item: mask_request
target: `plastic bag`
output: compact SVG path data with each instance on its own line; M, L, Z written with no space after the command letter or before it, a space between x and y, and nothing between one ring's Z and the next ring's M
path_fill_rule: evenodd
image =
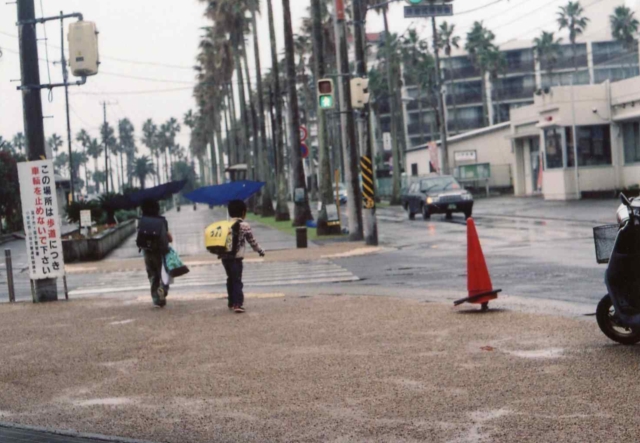
M176 251L172 248L170 248L168 253L165 256L165 265L167 272L171 278L176 278L184 275L190 272L187 266L185 266Z

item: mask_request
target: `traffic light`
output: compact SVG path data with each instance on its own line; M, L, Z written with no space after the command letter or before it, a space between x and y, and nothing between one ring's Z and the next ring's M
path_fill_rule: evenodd
M333 109L335 106L335 94L334 83L332 79L320 79L317 84L317 88L319 104L320 109Z
M359 109L364 108L366 104L368 104L370 100L369 85L369 78L355 78L351 80L351 101L353 109Z

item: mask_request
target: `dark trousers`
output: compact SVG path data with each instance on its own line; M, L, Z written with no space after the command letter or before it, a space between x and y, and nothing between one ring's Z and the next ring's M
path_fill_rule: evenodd
M242 280L243 268L243 259L231 258L233 259L223 259L222 262L227 275L228 307L239 306L243 306L244 302L243 284Z
M161 275L163 263L163 255L145 252L144 255L146 270L151 286L151 295L154 303L158 303L158 290L161 286L165 289L165 294L168 294L169 287L162 284L162 279Z

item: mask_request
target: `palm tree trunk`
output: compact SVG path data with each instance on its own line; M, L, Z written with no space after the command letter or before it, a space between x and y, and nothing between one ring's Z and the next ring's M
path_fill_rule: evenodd
M240 138L238 132L239 129L237 123L237 110L234 90L232 85L228 85L228 93L230 101L230 126L233 133L233 152L232 150L233 159L232 166L241 162L240 157L241 143Z
M229 120L229 107L227 107L224 112L225 131L226 135L226 140L227 158L228 166L233 165L232 153L233 149L233 137L231 133L230 125Z
M389 94L389 99L391 115L391 126L393 165L393 179L392 194L390 204L395 205L401 204L401 200L400 196L401 190L401 176L400 153L398 137L396 99L396 89L393 88L392 71L392 54L390 42L390 35L387 10L383 9L383 14L385 33L386 66L387 74L387 83Z
M283 119L282 98L280 85L279 64L276 43L275 23L273 11L272 0L267 0L269 21L272 63L272 68L274 81L275 120L276 124L274 129L276 152L276 164L277 192L276 215L276 221L289 221L291 218L287 200L287 183L284 166Z
M255 104L252 95L252 89L251 78L245 40L243 37L241 46L247 82L248 98L248 108L247 113L251 128L252 137L252 141L251 145L252 149L252 155L248 155L248 171L250 179L255 180L259 177L259 168L258 153L260 149L260 142ZM259 196L253 196L249 201L249 209L254 213L259 214Z
M240 110L241 115L240 119L242 127L241 133L242 137L241 151L242 155L240 160L245 163L249 163L249 146L250 136L249 131L250 123L250 119L247 107L246 97L245 93L244 76L242 68L242 64L240 54L241 50L234 50L234 55L237 77L237 81L238 85ZM243 36L240 40L244 41Z
M220 184L223 184L225 181L225 169L223 151L223 146L224 146L222 137L220 120L221 116L219 111L214 112L214 124L216 136L216 150L218 158L217 164L218 170L218 179Z
M483 120L484 126L489 126L489 121L488 110L487 99L486 82L485 80L486 76L486 72L483 70L481 70L481 95L483 106Z
M273 202L270 190L271 186L271 176L268 172L266 159L266 155L268 148L266 132L264 96L262 81L261 64L258 38L257 15L256 8L252 8L252 17L253 39L254 51L256 70L256 81L258 100L258 107L260 138L261 143L259 149L257 157L258 168L257 169L259 179L264 181L268 184L262 189L260 204L260 212L263 217L270 217L274 216Z
M304 124L308 129L310 126L309 117L311 106L314 101L312 98L312 92L309 86L309 80L306 74L306 67L303 58L300 63L301 76L303 84L302 89L305 95L306 109L304 113ZM310 153L308 160L309 162L309 173L311 177L311 185L309 191L311 201L317 201L318 197L318 175L316 172L315 164L313 160L314 157L312 147L309 145ZM320 110L317 111L318 117L318 136L320 139L320 126L319 122L320 116ZM317 82L319 77L315 78Z
M122 152L120 152L120 160L121 178L121 192L122 190L125 182L124 167L124 157Z
M457 106L455 94L453 90L454 88L453 78L451 78L451 56L449 56L448 58L449 70L448 68L450 78L449 79L451 83L451 96L453 111L453 132L457 132L458 125L457 118Z
M422 89L422 84L419 80L418 97L419 112L418 115L418 122L420 130L420 144L424 143L425 141L425 135L422 117L423 115Z
M165 149L164 153L165 167L164 166L165 172L165 182L166 184L169 180L168 178L169 176L169 172L168 165L169 167L168 160L168 149Z

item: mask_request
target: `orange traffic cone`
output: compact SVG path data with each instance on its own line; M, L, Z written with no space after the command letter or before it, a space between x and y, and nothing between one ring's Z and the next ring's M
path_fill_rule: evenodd
M468 253L468 287L469 297L454 302L455 307L464 303L481 304L483 312L487 310L489 301L497 299L501 290L494 290L477 232L474 220L470 217L467 221Z

